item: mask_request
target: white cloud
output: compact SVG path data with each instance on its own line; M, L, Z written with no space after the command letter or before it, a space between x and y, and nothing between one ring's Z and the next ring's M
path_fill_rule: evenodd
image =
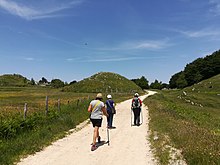
M73 62L81 60L81 58L79 57L77 58L67 58L66 61L71 62Z
M59 4L56 6L42 6L39 8L38 6L38 9L33 7L29 7L10 0L0 0L0 7L8 12L13 15L15 15L27 20L42 19L47 18L58 17L62 15L55 14L66 9L71 8L75 5L81 3L82 1L83 0L78 0L72 1L68 3L63 4Z
M125 43L126 44L122 45L122 49L124 47L126 49L141 49L154 50L158 50L163 49L170 46L171 45L168 41L170 40L167 39L164 39L160 40L149 40L137 41Z
M217 39L220 35L220 30L212 29L201 29L203 30L195 31L178 31L181 33L187 36L187 37L194 38L209 37L211 38L209 39Z
M101 58L96 59L92 59L87 61L88 62L114 62L119 61L117 62L121 61L125 61L136 60L144 59L144 57L120 57L116 58L105 58L99 59Z
M209 10L217 15L220 15L220 1L218 0L209 0L209 3L215 6L212 7L214 8L212 8Z
M136 49L152 49L156 50L164 48L168 46L167 41L142 41L144 42L140 42L133 45L133 48Z
M151 40L135 41L130 41L122 43L117 46L108 48L100 48L97 50L109 51L126 50L144 50L142 49L151 50L158 50L163 49L172 45L168 42L168 39L164 39L162 40Z
M24 60L30 61L34 61L34 58L30 57L26 57L28 58L24 58Z

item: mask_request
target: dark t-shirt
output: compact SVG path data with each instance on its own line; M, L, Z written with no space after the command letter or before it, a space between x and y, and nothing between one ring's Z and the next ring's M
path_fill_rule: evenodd
M114 101L110 99L106 101L107 108L106 108L108 113L110 113L113 112L111 111L111 107L113 108L114 107ZM112 106L110 107L110 106Z

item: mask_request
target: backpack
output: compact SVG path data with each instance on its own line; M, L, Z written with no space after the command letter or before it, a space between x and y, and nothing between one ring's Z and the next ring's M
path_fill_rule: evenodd
M140 102L139 98L135 97L133 100L133 108L140 108Z

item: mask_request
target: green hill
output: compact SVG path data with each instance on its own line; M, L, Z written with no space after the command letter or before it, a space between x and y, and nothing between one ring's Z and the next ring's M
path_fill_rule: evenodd
M166 156L167 156L166 161L169 159L167 155L167 144L169 143L182 151L182 154L187 164L219 164L220 160L219 154L220 148L219 141L220 143L220 108L220 74L188 87L181 90L166 90L160 91L155 95L144 100L144 104L148 105L150 117L151 119L149 125L152 135L152 147L153 145L161 162L164 162ZM157 141L153 140L154 135L160 138Z
M220 92L220 74L219 74L215 76L213 76L213 77L202 81L198 83L184 89L184 90L189 91L199 92L200 94L200 92L205 93L215 93L219 94Z
M26 78L18 74L4 74L6 75L1 75L0 78L0 86L17 86L21 87L24 86L28 86L28 85L30 81L31 80L29 80Z
M127 93L142 92L142 89L133 82L124 77L120 75L115 73L105 72L100 72L90 77L71 85L64 88L64 91L82 92L89 93L94 92L113 93Z

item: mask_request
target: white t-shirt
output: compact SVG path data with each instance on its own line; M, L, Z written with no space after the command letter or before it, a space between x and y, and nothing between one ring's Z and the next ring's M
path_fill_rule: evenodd
M104 106L105 106L103 102L99 100L94 100L90 102L90 105L92 105L92 110L90 118L95 119L102 119L102 114L103 116L102 109ZM95 110L94 108L95 106Z

